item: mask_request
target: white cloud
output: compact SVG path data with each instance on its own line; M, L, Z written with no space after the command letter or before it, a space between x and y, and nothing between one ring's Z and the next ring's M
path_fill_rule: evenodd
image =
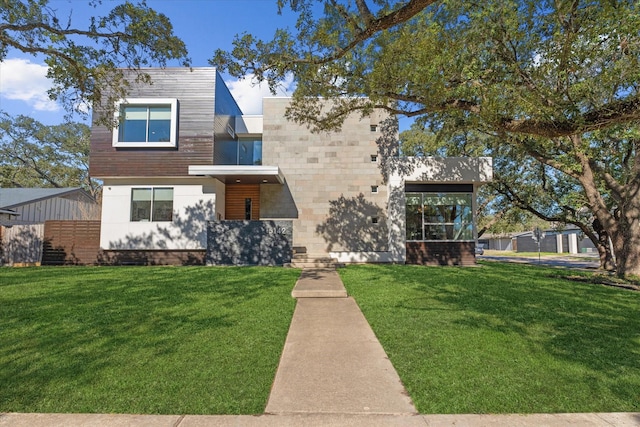
M59 111L61 106L50 100L47 94L47 90L51 88L51 82L46 76L48 67L46 65L34 63L27 59L12 58L0 62L0 93L2 97L11 100L17 100L24 101L32 108L38 111Z
M270 92L267 82L257 83L253 75L246 75L243 79L227 82L229 89L242 111L246 115L258 115L262 114L262 98L274 95ZM293 81L293 75L287 75L286 79L281 84L277 91L276 96L290 96L295 89L295 85Z

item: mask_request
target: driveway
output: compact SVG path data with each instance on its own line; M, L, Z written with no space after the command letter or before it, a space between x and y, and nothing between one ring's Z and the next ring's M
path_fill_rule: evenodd
M557 267L581 269L599 269L599 259L597 254L578 254L574 255L564 254L551 255L547 254L541 255L539 259L538 256L521 256L501 255L499 251L485 251L485 255L478 255L476 259L481 260L507 262L543 265Z

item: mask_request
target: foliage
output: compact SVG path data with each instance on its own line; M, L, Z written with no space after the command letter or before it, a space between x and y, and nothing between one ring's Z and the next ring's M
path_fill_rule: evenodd
M52 99L60 101L68 111L86 112L86 106L96 105L101 102L110 105L127 94L128 83L123 77L122 68L138 70L138 80L148 81L148 76L139 68L156 64L162 66L172 59L180 60L184 65L188 65L187 51L183 42L173 34L172 26L168 18L148 7L144 1L135 4L127 0L117 5L105 16L94 16L84 26L76 27L71 13L67 16L58 16L55 7L47 0L0 0L0 61L4 60L12 48L32 55L43 55L49 68L48 75L54 85L49 94ZM101 0L92 0L82 6L97 7Z
M258 414L264 411L295 305L290 293L300 270L276 268L56 267L40 268L3 269L0 285L0 366L0 412L140 413L145 414Z
M256 41L250 34L237 38L233 52L217 51L211 62L239 76L250 72L274 85L290 71L299 82L295 97L307 107L319 105L306 97L324 96L331 98L347 95L367 95L369 99L347 99L338 103L320 119L313 119L316 110L305 112L294 105L292 115L326 128L338 126L345 108L368 110L375 106L406 115L438 117L454 115L462 122L475 121L503 131L554 137L603 128L637 119L639 114L636 83L639 79L637 48L640 16L633 1L610 3L495 1L472 3L461 1L377 1L373 13L364 1L352 2L323 1L323 16L307 1L287 1L299 15L296 35L280 29L271 42ZM406 19L394 19L403 10Z
M461 147L458 152L508 155L513 159L527 157L545 166L545 175L559 183L568 176L567 189L577 183L585 206L612 241L618 263L618 274L640 273L640 233L634 232L640 225L640 145L637 127L640 116L640 15L637 2L521 0L473 2L446 0L432 2L404 1L375 1L373 11L365 0L354 2L325 0L323 12L313 7L311 1L286 2L301 14L295 34L280 30L272 42L258 41L247 35L237 40L232 53L217 52L212 62L227 68L234 74L253 72L273 85L289 71L299 82L287 117L307 123L317 130L338 128L348 112L360 111L365 115L375 107L412 117L442 139L453 138L454 143L468 142L465 134L484 135L479 141L486 151ZM374 24L388 21L401 10L413 12L381 28ZM334 99L329 108L320 97ZM614 152L610 142L615 141L621 150ZM578 195L572 191L561 197Z
M88 167L90 130L87 125L80 123L65 123L60 125L46 126L31 118L23 116L14 118L0 112L0 187L24 187L47 188L82 187L95 197L99 194L100 184L89 177Z
M350 295L355 298L401 378L419 412L424 413L540 413L639 411L638 392L640 388L640 362L637 357L640 322L640 292L566 280L567 270L512 264L488 262L477 268L459 268L379 265L353 266L339 271Z

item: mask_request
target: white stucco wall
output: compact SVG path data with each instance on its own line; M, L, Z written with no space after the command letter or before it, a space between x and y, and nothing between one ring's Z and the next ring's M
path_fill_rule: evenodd
M217 180L209 178L167 179L106 179L103 186L102 219L100 243L102 249L206 249L206 221L224 217L224 185ZM173 220L169 222L130 222L131 210L131 188L172 187L174 195L173 206Z
M388 212L389 246L391 261L402 263L406 261L406 241L405 182L434 184L438 183L459 184L473 184L474 237L477 235L475 215L476 207L476 193L479 186L493 180L493 159L489 157L479 157L475 158L467 157L401 157L390 160L387 165L389 175L388 182L389 189Z

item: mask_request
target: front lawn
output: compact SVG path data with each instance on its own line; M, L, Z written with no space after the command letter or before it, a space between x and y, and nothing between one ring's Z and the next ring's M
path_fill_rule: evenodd
M278 268L132 267L57 267L49 268L0 269L0 412L54 412L184 414L254 414L263 412L274 377L295 305L290 293L299 274L299 270Z
M350 295L354 296L398 372L420 413L516 413L640 411L640 292L563 279L566 270L504 263L486 263L476 268L458 268L384 265L353 266L339 271Z

